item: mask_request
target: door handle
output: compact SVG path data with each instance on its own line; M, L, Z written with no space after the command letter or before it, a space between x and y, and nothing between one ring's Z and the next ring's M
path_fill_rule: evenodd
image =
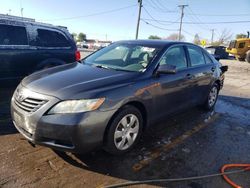
M192 79L193 77L193 75L189 73L186 75L187 80L188 79Z
M215 71L215 67L212 67L211 70L213 73Z

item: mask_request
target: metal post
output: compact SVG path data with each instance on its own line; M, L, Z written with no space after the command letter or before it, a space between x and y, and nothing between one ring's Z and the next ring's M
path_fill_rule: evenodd
M178 38L179 42L181 39L182 25L183 18L184 16L184 8L188 6L189 5L179 5L178 7L182 8L181 9L181 16L180 25Z
M214 29L210 30L212 31L211 44L213 43L214 33Z
M136 39L138 39L138 35L140 22L141 12L142 4L142 0L138 0L139 6L139 11L137 23L136 34L135 40Z

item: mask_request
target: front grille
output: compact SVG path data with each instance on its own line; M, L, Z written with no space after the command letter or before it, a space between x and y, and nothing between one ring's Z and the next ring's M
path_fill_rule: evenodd
M44 100L38 99L28 97L28 98L25 99L21 101L16 99L15 97L14 101L16 105L17 106L21 109L25 111L30 113L33 112L37 111L37 110L48 101Z

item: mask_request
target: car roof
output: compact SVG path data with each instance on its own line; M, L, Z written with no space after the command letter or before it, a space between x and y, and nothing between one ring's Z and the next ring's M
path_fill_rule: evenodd
M204 48L225 48L225 46L220 46L222 45L218 46L208 46Z
M163 40L147 39L141 40L141 39L139 40L125 40L114 42L117 43L123 43L132 44L143 45L147 45L151 46L151 45L155 46L164 47L176 44L184 44L197 46L191 43L177 41Z
M22 18L22 17L6 15L0 14L0 24L17 25L23 25L21 26L29 25L40 26L50 28L56 29L64 31L68 31L67 28L68 27L61 26L57 26L50 24L39 22L35 21L35 19L29 18Z

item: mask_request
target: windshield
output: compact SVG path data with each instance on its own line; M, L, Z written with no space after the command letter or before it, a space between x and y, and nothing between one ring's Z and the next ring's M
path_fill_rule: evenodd
M145 71L147 67L150 63L155 55L160 51L160 47L153 47L141 45L133 44L128 44L114 43L107 47L100 50L84 59L84 63L103 68L118 70L137 72L141 72Z
M236 40L232 40L229 45L229 48L235 48L236 42Z

